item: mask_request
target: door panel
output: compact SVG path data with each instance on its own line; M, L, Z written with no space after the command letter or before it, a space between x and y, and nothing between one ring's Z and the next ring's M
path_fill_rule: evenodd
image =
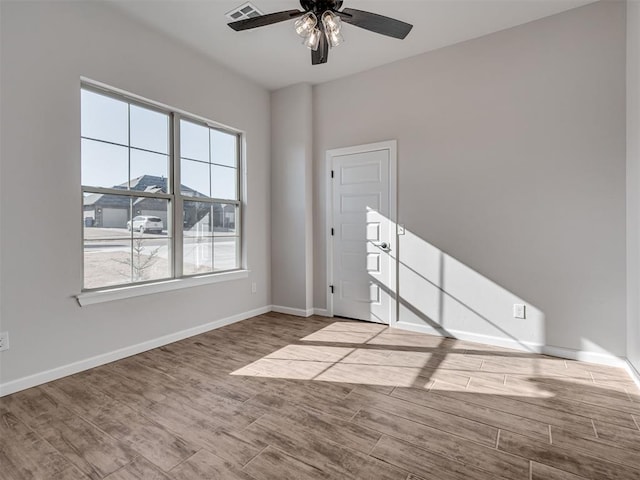
M372 162L370 163L363 163L351 166L343 166L341 173L341 184L344 185L365 183L378 182L382 181L380 168L380 164L376 162Z
M341 205L341 213L344 214L354 213L352 214L359 214L366 211L367 208L380 209L381 200L380 196L376 194L342 194L340 199Z
M335 234L332 238L332 264L334 291L333 300L333 314L340 316L389 324L394 289L391 285L394 265L388 250L380 246L384 242L391 245L394 238L390 212L390 149L383 149L332 156L332 167L334 174L332 185L332 220Z

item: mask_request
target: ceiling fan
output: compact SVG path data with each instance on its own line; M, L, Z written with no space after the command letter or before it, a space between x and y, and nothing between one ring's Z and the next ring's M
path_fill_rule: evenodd
M237 21L227 24L235 31L247 30L293 19L297 19L294 25L297 34L304 38L303 44L312 50L311 55L313 65L327 63L329 48L338 46L344 41L341 32L342 21L373 32L399 39L404 39L412 29L412 25L392 18L365 11L347 8L340 11L344 0L299 0L303 10L290 10L263 15Z

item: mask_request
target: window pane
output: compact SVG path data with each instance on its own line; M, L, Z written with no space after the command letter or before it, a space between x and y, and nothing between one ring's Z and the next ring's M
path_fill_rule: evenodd
M83 225L85 250L85 288L97 288L150 280L169 278L171 274L170 239L167 234L170 205L168 200L124 195L103 195L89 194L84 197Z
M197 197L210 197L210 172L209 174L210 164L206 163L183 159L181 159L181 190L183 195Z
M189 237L185 236L183 246L183 275L203 274L213 272L213 238L209 237Z
M81 90L81 136L117 143L124 145L128 145L128 103L87 90Z
M116 240L85 240L84 245L84 288L89 289L131 283L131 268L130 264L131 260L132 242L131 238Z
M101 142L91 140L81 139L81 147L82 185L87 186L102 187L111 188L115 186L121 186L126 189L128 174L128 148Z
M212 212L214 205L210 203L187 201L183 202L183 231L184 237L195 237L212 236L213 230Z
M218 165L211 165L211 175L212 197L222 199L231 199L236 200L238 196L237 189L237 171L235 168L216 166Z
M136 233L133 237L156 238L160 235L166 238L170 227L169 220L170 205L169 200L144 197L134 197L123 195L88 194L84 196L83 220L85 240L103 239L108 240L118 238L132 238L132 230Z
M131 268L132 282L139 282L169 278L171 275L169 257L170 250L169 248L170 240L165 237L157 237L134 235L132 246L131 258L128 263Z
M214 205L210 203L191 201L185 201L183 215L183 275L189 275L209 273L213 271L213 217L212 217Z
M237 136L232 134L213 129L210 129L211 147L211 162L222 165L233 167L237 167Z
M204 126L195 124L181 119L180 124L180 156L186 158L209 162L209 128Z
M138 190L144 190L148 188L158 187L161 189L155 188L155 191L161 191L167 194L167 182L169 167L169 157L166 155L157 154L139 150L131 149L130 153L131 157L130 164L131 186L130 188ZM138 188L137 186L142 181L144 188Z
M125 195L85 194L84 199L83 214L84 236L85 241L98 239L105 240L120 238L131 238L131 234L127 228L131 215L131 205L132 197Z
M214 239L214 270L218 271L225 270L231 270L239 268L239 241L237 237L218 237Z
M139 282L167 278L171 276L170 235L170 226L169 222L170 202L164 199L141 197L132 197L132 212L133 218L128 225L133 237L131 261L132 281Z
M170 230L169 219L170 204L168 200L155 198L141 197L133 197L132 202L132 211L133 219L126 227L136 233L135 237L142 236L145 238L157 238L159 234L165 238Z
M91 289L144 281L164 279L170 277L169 250L169 240L165 238L159 239L151 239L139 237L134 239L106 240L85 240L84 245L84 288Z
M169 154L169 116L165 114L144 108L132 104L130 108L131 136L131 146L165 154Z
M237 213L237 207L233 204L213 204L213 216L214 236L233 236L237 235L236 223Z

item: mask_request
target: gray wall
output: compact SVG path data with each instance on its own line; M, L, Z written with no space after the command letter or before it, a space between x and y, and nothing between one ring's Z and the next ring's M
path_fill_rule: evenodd
M272 240L272 302L274 306L306 311L313 309L312 246L312 149L313 141L312 118L312 87L307 84L299 84L273 92L271 96L272 162L271 178L272 194L271 198Z
M426 254L435 249L444 266L453 259L451 282L424 274L426 283L442 287L440 321L449 329L533 342L540 337L549 346L625 355L625 3L601 2L315 87L314 94L315 229L324 231L326 197L324 175L325 150L394 138L398 140L399 220L421 242ZM314 273L316 308L325 306L325 235L316 235ZM512 299L523 298L534 317L524 321L511 318ZM425 306L403 320L426 326L435 321ZM420 264L420 255L406 259L400 249L400 261L419 272L428 272L431 266ZM466 277L482 287L490 298L480 298L461 283ZM459 298L460 291L473 298ZM451 298L455 308L448 307Z
M1 269L0 328L10 332L11 349L1 354L0 383L10 381L255 309L270 304L270 188L270 103L268 91L152 31L104 5L87 2L1 2L1 10L1 159ZM82 286L81 198L80 183L80 76L84 76L246 131L248 162L248 202L244 218L251 278L79 308L75 298ZM258 294L251 295L251 281L257 282Z
M627 291L628 300L627 337L627 357L640 373L640 2L630 1L627 6L627 223L627 278L628 282Z
M1 102L0 231L0 330L11 332L11 349L0 354L0 384L261 307L274 303L300 309L325 306L324 209L325 202L324 153L328 149L394 138L399 139L399 217L409 230L400 247L405 273L423 277L411 292L408 277L401 277L400 293L412 301L403 306L403 321L420 326L434 322L443 328L585 350L624 354L640 365L639 324L640 216L639 95L633 86L638 84L638 4L629 5L629 153L626 166L629 173L629 316L625 326L625 51L624 4L617 2L602 2L313 88L313 106L309 86L295 86L271 95L265 90L101 4L81 2L1 2L0 7ZM79 88L82 75L247 131L248 146L248 202L244 218L251 278L80 308L74 298L81 288ZM529 305L528 320L516 324L509 314L515 300ZM286 142L286 128L295 129L299 144ZM291 255L302 263L289 272ZM39 212L37 222L24 221ZM254 280L259 293L249 293Z

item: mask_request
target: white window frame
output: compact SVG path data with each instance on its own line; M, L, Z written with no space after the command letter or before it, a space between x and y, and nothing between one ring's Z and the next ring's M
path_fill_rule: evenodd
M81 293L75 297L81 306L201 285L239 279L248 277L250 271L246 269L245 239L243 229L244 192L246 164L245 149L246 138L243 131L195 115L83 77L79 89L95 92L134 105L167 114L170 122L169 175L170 180L167 184L168 193L153 193L134 190L122 190L109 188L81 186L82 231L82 272L83 276ZM170 278L128 283L89 289L84 289L84 205L83 198L85 192L124 196L157 198L167 200L170 204L168 227L171 237L169 249L171 253ZM181 119L190 122L236 136L237 142L236 166L237 172L236 178L238 195L236 200L204 197L194 197L181 194L180 155L180 123ZM194 201L213 204L232 204L236 206L235 228L238 245L236 262L237 268L201 274L183 275L183 207L185 201Z

